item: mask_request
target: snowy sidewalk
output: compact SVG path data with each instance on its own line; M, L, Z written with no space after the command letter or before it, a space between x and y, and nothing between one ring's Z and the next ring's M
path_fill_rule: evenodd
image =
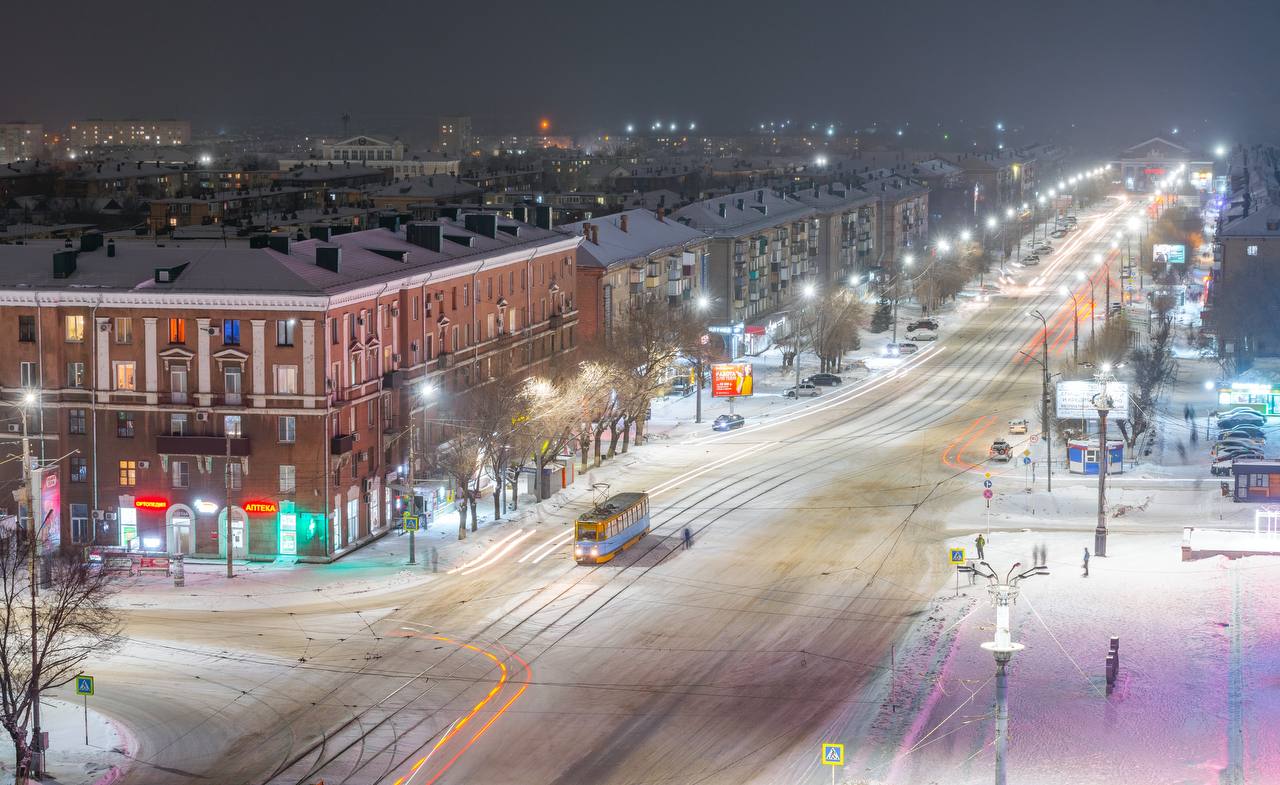
M56 785L109 785L121 781L130 764L129 753L137 746L123 728L92 709L93 697L89 697L88 726L88 740L86 744L86 726L83 699L76 698L74 702L50 698L47 693L41 702L41 729L48 733L50 749L47 754L46 767L48 776L40 782ZM0 785L8 785L13 782L13 746L6 742L0 745ZM72 695L75 686L68 685L57 692Z

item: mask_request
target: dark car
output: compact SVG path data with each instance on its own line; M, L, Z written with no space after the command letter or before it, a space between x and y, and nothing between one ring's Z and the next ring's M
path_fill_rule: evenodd
M931 330L937 332L940 328L940 324L936 319L928 318L923 318L912 322L907 327L907 331L912 332L922 329Z
M727 431L743 427L745 424L745 419L743 415L739 414L724 414L717 417L713 423L713 430L718 431Z
M822 372L811 375L803 380L818 386L833 386L842 384L842 378L834 374Z
M1217 425L1220 431L1226 431L1234 429L1238 427L1261 427L1265 426L1265 419L1254 417L1249 417L1242 415L1238 415L1227 418L1218 420Z

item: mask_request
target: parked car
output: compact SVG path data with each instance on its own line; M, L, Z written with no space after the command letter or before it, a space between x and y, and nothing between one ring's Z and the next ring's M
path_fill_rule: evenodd
M1246 426L1263 427L1266 423L1265 419L1259 416L1253 417L1246 416L1242 414L1238 414L1228 418L1220 418L1217 422L1219 430L1230 430L1237 427Z
M1243 425L1239 425L1231 429L1219 432L1219 439L1234 437L1246 438L1265 441L1265 432L1260 428L1255 426Z
M1246 407L1234 407L1232 409L1217 413L1218 419L1233 417L1239 415L1247 417L1255 417L1265 419L1265 415L1252 408Z
M814 397L820 395L820 390L817 386L810 382L802 381L799 385L788 388L783 392L783 396L788 398L809 397Z
M1010 434L1024 434L1028 433L1029 424L1027 419L1018 418L1020 419L1011 419L1008 424Z
M918 344L907 342L902 342L897 345L899 355L910 355L916 353L919 349Z
M1046 243L1038 246L1034 249L1036 253L1041 254L1051 254L1053 251L1053 247Z
M820 372L803 379L801 383L808 382L818 386L833 386L842 384L842 378L835 374Z
M1035 255L1031 255L1023 258L1022 262L1021 262L1023 266L1029 267L1038 265L1040 261L1039 257Z
M1236 447L1223 450L1212 456L1215 462L1224 460L1253 459L1262 459L1265 457L1263 453L1259 451L1246 448L1240 448Z
M1064 229L1056 229L1050 233L1050 236L1056 239L1061 239L1065 237L1068 231Z
M1007 462L1011 460L1013 455L1011 445L1003 439L997 439L992 444L989 451L989 456L991 460L1002 462Z
M923 328L929 330L936 331L940 329L940 324L938 320L926 317L912 322L907 326L907 331L912 331Z
M1250 442L1236 441L1230 442L1220 442L1212 446L1210 453L1211 457L1219 458L1231 456L1235 456L1241 453L1261 453L1262 449L1259 445Z
M907 337L914 341L936 341L938 338L937 332L933 330L925 328L921 328L914 330L908 328L907 333Z
M727 431L743 427L745 424L745 419L743 415L739 414L724 414L717 417L713 423L713 430L718 431Z
M1231 475L1231 468L1235 458L1222 458L1212 462L1210 466L1210 471L1213 476L1227 476Z

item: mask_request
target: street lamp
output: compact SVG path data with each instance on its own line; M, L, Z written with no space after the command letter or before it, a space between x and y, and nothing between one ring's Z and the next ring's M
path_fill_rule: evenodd
M1046 467L1047 491L1052 493L1052 466L1051 431L1049 419L1049 384L1050 380L1048 350L1047 319L1037 310L1032 310L1029 315L1041 321L1042 325L1042 343L1043 361L1036 360L1042 367L1043 372L1042 393L1042 437L1046 446ZM1034 359L1031 355L1024 355Z
M1114 404L1106 389L1107 382L1113 379L1111 363L1102 363L1094 379L1102 384L1102 391L1095 395L1092 402L1098 413L1099 421L1098 499L1097 524L1095 531L1095 556L1106 557L1107 531L1105 508L1105 486L1110 460L1110 456L1107 441L1107 417L1110 410L1114 408Z
M893 344L897 344L898 310L898 302L900 298L900 291L899 287L903 271L899 270L895 275L894 280L893 313L893 326L892 330ZM905 254L902 261L904 269L908 269L914 264L914 256L911 254Z
M802 341L801 328L801 313L803 305L797 308L797 317L794 329L795 345L795 352L793 360L795 367L796 391L795 400L798 404L801 399L799 388L800 384L800 361ZM804 301L812 301L816 294L816 287L811 283L806 283L801 290Z
M973 566L958 566L958 571L986 577L989 581L988 592L996 611L994 640L980 644L984 649L993 653L996 664L996 719L995 756L995 785L1005 785L1007 778L1006 766L1008 725L1007 666L1016 652L1026 647L1012 640L1010 625L1011 608L1016 601L1021 580L1039 575L1049 575L1047 566L1036 566L1017 574L1013 574L1023 565L1014 563L1002 581L993 568L984 560Z
M416 479L417 449L418 436L415 432L415 424L412 418L412 407L410 407L409 458L408 475L407 479L410 493L410 506L406 516L414 516L418 515ZM424 440L427 428L427 406L429 401L433 400L439 389L432 383L424 380L417 390L418 395L421 400L422 416L422 436ZM417 529L409 528L409 547L408 564L416 564L415 536ZM497 478L498 483L502 482L501 478Z

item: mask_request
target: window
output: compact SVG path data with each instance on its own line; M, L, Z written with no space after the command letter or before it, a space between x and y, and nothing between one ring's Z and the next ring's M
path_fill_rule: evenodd
M180 318L169 318L168 322L169 344L185 344L185 320Z
M279 492L283 494L295 493L296 488L296 467L292 465L279 465Z
M237 461L233 461L228 464L225 480L227 487L233 490L241 489L242 485L242 465Z
M87 458L79 457L70 457L69 462L70 475L69 480L73 483L83 483L87 482L88 471L87 468Z
M224 370L224 391L228 404L238 404L240 401L240 396L242 392L242 368L238 365L229 365Z
M231 438L241 438L242 434L242 423L240 415L226 415L224 418L224 435Z
M70 509L72 541L76 543L84 543L89 541L91 537L91 532L89 524L89 509L87 504L71 504Z
M21 342L35 342L36 336L35 317L24 315L18 317L18 330L19 336L18 340Z
M20 362L20 386L29 388L38 386L37 373L37 362Z
M280 416L278 419L278 440L282 443L292 443L296 442L296 416Z
M120 460L118 465L119 467L119 484L123 487L132 487L136 486L137 480L137 462L133 460Z
M114 320L114 327L115 343L120 344L129 344L132 340L132 319L128 317L116 317Z
M172 461L170 465L171 467L171 484L173 488L185 488L189 487L189 463L185 461Z
M275 365L275 392L279 395L292 395L297 394L298 370L296 365Z
M85 409L68 409L68 433L74 435L82 435L86 433L87 422Z
M294 346L294 329L295 323L293 319L287 320L278 320L276 323L276 336L277 346Z
M1258 256L1258 245L1247 245L1246 251L1248 256Z
M1258 473L1249 475L1249 486L1254 487L1263 488L1268 487L1269 481L1269 475L1264 473Z
M66 386L73 388L83 388L85 385L85 364L82 362L71 362L67 364L67 371Z
M65 317L65 340L68 342L84 342L85 318L83 315L69 315Z
M222 324L223 344L229 346L236 346L240 344L240 321L235 319L224 319Z
M136 363L132 361L113 361L114 373L115 389L122 391L136 391Z
M117 411L117 436L120 438L133 438L135 434L134 412Z
M352 354L349 360L350 369L349 382L350 386L354 386L361 383L359 369L359 364L360 356L356 354Z
M329 321L330 326L331 344L336 345L340 344L340 329L339 320L336 318L331 318Z
M419 295L414 295L412 299L412 320L417 321L419 317Z
M182 436L188 434L188 414L184 413L174 413L170 415L170 434L176 436Z

